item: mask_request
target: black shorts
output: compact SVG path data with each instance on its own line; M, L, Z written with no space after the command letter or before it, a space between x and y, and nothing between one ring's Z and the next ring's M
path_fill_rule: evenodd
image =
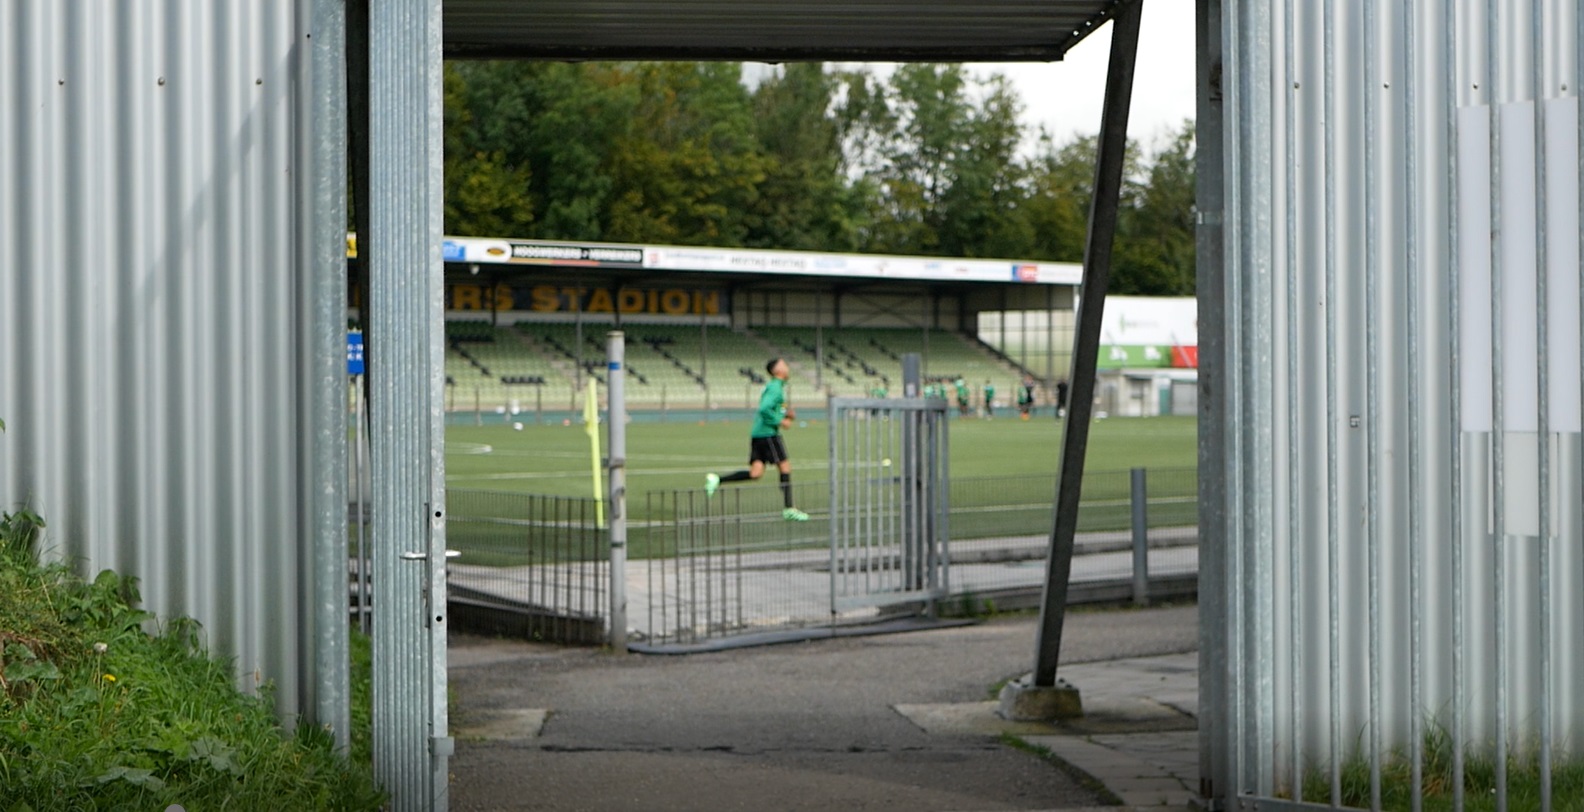
M788 459L783 437L778 435L770 437L759 437L751 438L751 449L749 463L762 462L771 465L777 465Z

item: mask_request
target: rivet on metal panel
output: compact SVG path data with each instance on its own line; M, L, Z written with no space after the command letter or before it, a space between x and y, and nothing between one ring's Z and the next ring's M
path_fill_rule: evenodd
M163 86L167 83L164 77L157 77L157 83L159 86Z
M1349 426L1352 428L1358 428L1360 425L1360 417L1357 415L1351 415L1349 418Z

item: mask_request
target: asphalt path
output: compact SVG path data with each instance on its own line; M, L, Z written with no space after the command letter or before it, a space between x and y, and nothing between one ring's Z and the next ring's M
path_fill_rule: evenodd
M1103 800L1045 761L1006 746L990 736L927 734L894 710L898 704L984 701L992 684L1030 668L1036 619L1022 614L969 627L870 637L827 640L686 656L616 656L598 651L467 636L452 639L450 679L456 695L454 728L545 711L543 726L460 738L452 763L451 808L459 810L903 810L1025 810L1094 806ZM1081 611L1068 615L1063 661L1071 664L1194 650L1198 641L1195 606L1137 610Z

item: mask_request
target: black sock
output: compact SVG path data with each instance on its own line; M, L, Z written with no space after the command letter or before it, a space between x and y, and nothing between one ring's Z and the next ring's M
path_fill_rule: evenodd
M752 478L749 470L740 470L735 472L721 476L719 481L724 482L746 481Z
M785 507L791 509L794 505L790 473L782 473L780 476L780 487L783 492Z

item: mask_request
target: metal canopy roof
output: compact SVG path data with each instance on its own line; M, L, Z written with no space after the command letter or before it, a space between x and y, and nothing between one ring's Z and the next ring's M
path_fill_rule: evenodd
M1055 61L1107 20L1124 0L705 0L443 0L444 53L449 58L724 60L739 61Z

